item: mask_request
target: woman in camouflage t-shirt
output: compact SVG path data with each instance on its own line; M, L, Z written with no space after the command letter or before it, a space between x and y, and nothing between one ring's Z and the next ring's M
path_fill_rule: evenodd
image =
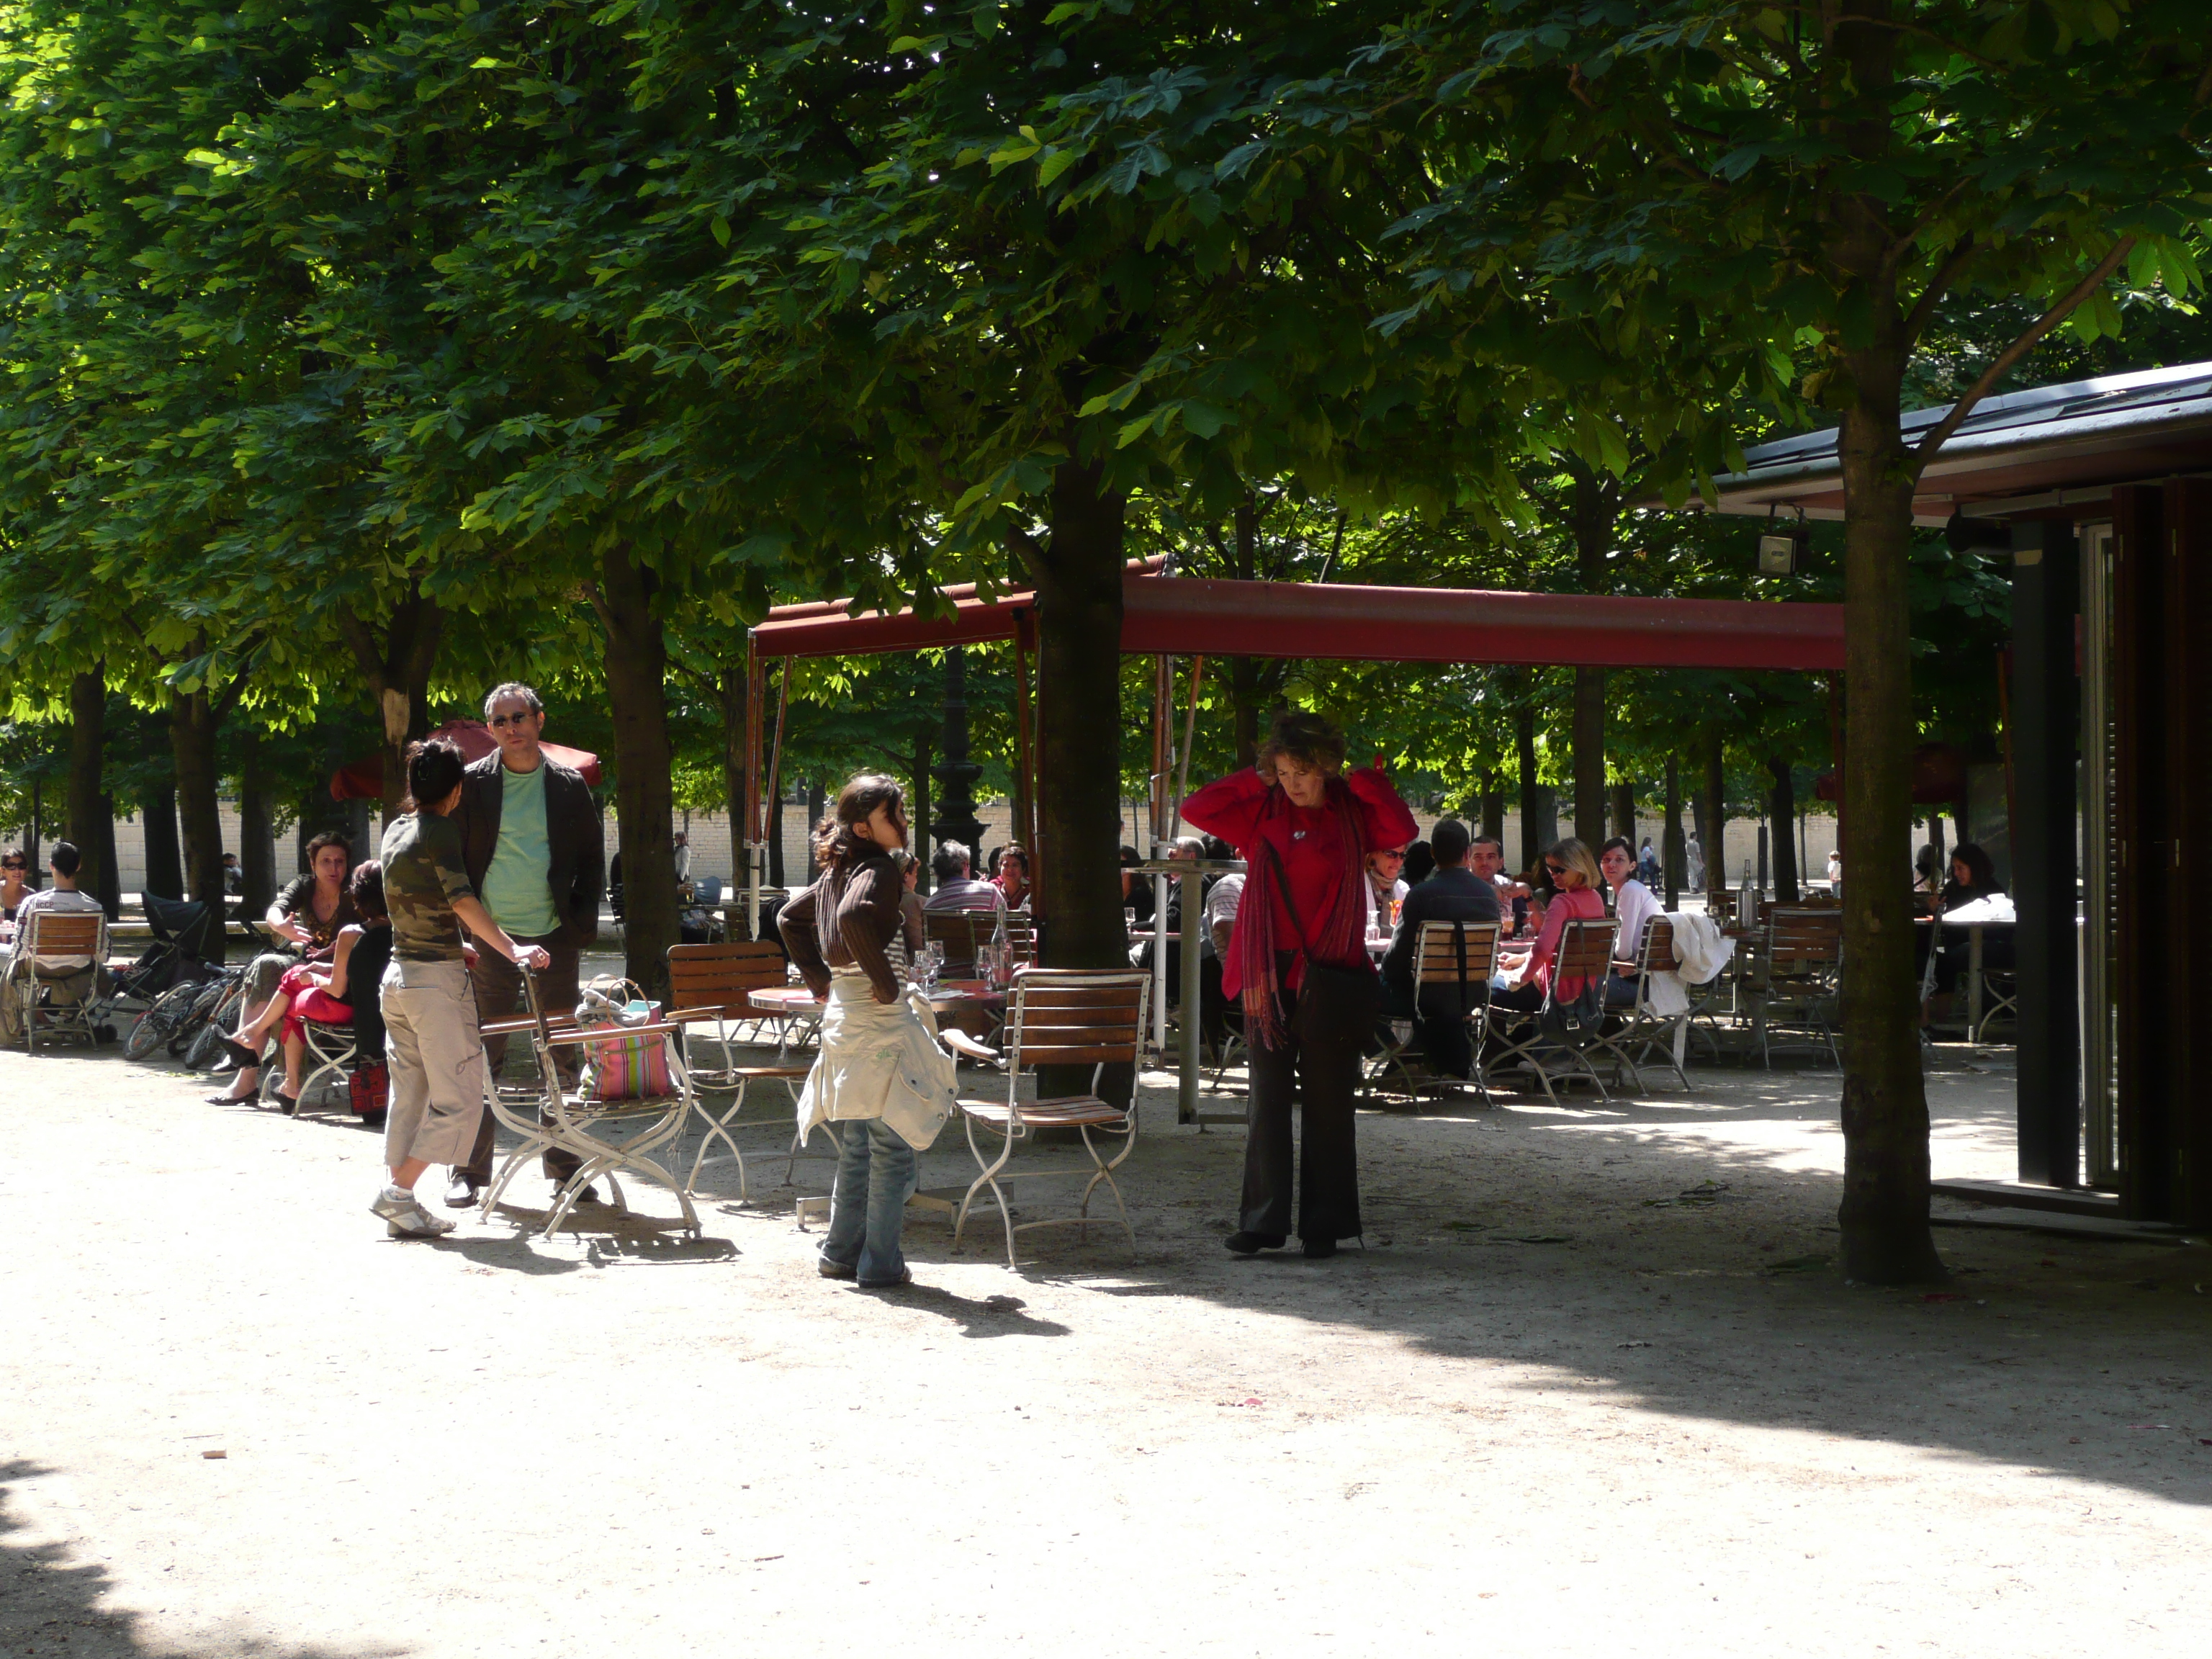
M408 757L411 812L392 822L380 848L386 901L392 931L392 961L383 978L380 1003L386 1025L391 1087L385 1146L392 1179L372 1206L395 1237L433 1237L453 1231L454 1223L433 1216L416 1200L414 1184L431 1164L461 1164L471 1151L483 1108L483 1046L465 963L463 930L528 970L543 969L550 959L543 947L519 945L486 912L465 872L459 833L448 817L460 799L464 762L458 748L447 739L415 744Z

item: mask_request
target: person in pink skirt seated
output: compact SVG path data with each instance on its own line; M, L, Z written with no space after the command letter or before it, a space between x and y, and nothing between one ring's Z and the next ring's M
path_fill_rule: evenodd
M1248 863L1248 877L1222 969L1224 994L1242 999L1250 1054L1247 1147L1238 1230L1226 1243L1234 1254L1282 1248L1292 1231L1292 1098L1303 1099L1303 1144L1296 1228L1307 1258L1334 1256L1341 1239L1360 1236L1353 1099L1362 1059L1376 1018L1380 987L1364 942L1370 900L1364 865L1370 853L1403 847L1419 833L1412 812L1385 777L1379 755L1374 767L1344 773L1345 736L1318 714L1287 711L1277 716L1255 768L1209 783L1184 802L1182 817L1195 828L1228 841Z
M348 895L360 921L343 927L335 937L331 963L302 963L287 970L265 1008L229 1044L242 1073L260 1064L260 1053L271 1029L276 1029L285 1066L285 1082L277 1091L285 1112L297 1111L306 1047L303 1022L356 1025L358 1049L360 1024L354 1000L357 988L367 988L366 1003L373 1009L377 1005L376 988L390 960L392 933L385 902L380 863L369 860L356 866L348 882ZM236 1095L210 1096L213 1103L234 1103Z

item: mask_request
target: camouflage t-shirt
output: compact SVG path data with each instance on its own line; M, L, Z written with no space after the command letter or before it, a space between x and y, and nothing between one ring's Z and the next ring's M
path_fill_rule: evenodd
M393 957L405 962L462 961L462 932L453 907L455 899L476 896L463 864L463 842L453 819L420 812L395 819L386 830L380 848L386 905L391 919Z

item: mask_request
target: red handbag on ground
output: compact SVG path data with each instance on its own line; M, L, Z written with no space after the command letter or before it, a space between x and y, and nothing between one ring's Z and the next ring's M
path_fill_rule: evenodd
M387 1111L390 1084L388 1066L383 1060L357 1066L349 1079L351 1109L356 1116L367 1116Z

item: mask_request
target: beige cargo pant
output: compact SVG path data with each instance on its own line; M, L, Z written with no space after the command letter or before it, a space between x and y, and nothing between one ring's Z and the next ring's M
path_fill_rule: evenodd
M483 1109L483 1053L473 994L464 962L422 963L394 959L386 969L380 988L380 1004L387 1030L386 1054L390 1073L390 1096L386 1132L386 1160L392 1169L416 1158L432 1164L457 1165L467 1160Z

